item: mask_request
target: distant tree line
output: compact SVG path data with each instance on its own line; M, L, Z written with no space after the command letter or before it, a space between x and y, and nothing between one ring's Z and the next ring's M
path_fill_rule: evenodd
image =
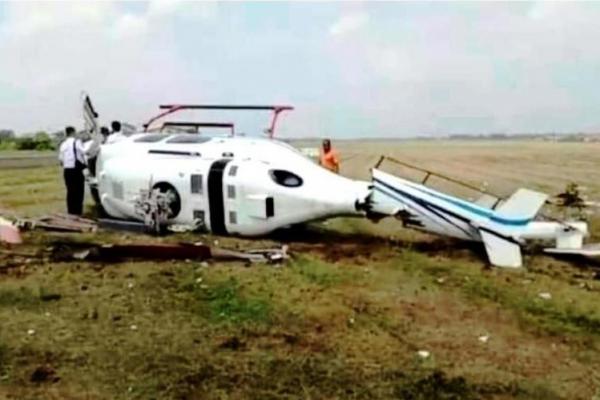
M31 150L42 151L55 150L62 137L62 133L58 133L50 134L44 131L40 131L35 133L21 136L16 135L13 130L5 129L0 129L0 151L7 150Z
M477 135L459 134L449 135L447 138L451 140L537 140L563 142L595 142L600 141L600 133L520 133L516 134L496 133L492 133L490 134L481 134Z

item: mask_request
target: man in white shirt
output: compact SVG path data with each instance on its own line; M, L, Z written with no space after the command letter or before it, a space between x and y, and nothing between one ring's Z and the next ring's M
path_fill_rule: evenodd
M59 159L63 168L64 179L67 192L67 209L69 214L77 215L81 215L83 211L84 191L85 181L83 171L86 167L85 160L85 153L82 142L75 137L75 128L70 126L65 129L66 134L66 138L61 145L59 149Z
M118 121L112 121L111 125L112 131L112 133L108 136L106 140L106 144L112 144L120 141L126 138L126 136L122 133L121 128L121 123Z

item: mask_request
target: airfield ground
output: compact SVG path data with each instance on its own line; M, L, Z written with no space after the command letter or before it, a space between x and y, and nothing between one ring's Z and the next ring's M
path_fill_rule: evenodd
M102 232L95 235L26 234L23 252L44 248L59 240L115 242L219 241L221 246L258 247L266 244L288 242L295 259L280 268L263 265L246 266L237 263L143 262L104 265L87 263L28 263L0 272L0 399L298 399L478 399L600 399L600 265L585 260L557 260L536 254L525 257L527 267L518 271L487 268L481 249L401 229L393 220L378 223L342 218L292 233L258 241L182 234L161 238ZM343 174L365 178L380 154L386 154L481 185L485 180L490 188L505 195L520 185L556 194L571 180L582 184L591 198L600 199L600 145L538 142L357 142L337 143L344 161ZM63 210L63 189L58 167L0 169L0 208L26 215ZM590 215L593 240L600 241L600 218ZM417 355L426 350L428 358Z

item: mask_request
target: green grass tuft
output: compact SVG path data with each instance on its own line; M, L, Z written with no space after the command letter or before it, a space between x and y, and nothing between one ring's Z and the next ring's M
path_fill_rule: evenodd
M345 275L333 268L333 266L325 263L320 260L311 257L303 256L299 256L294 262L290 268L291 268L298 273L309 282L324 287L331 287L341 283L346 279Z
M8 287L4 288L0 288L0 307L7 307L26 308L28 309L37 307L41 304L40 296L30 289L25 287L13 288Z
M499 285L492 282L472 277L462 285L463 289L468 295L491 300L516 311L526 324L532 323L551 334L562 334L566 333L583 334L600 334L600 317L592 313L588 313L566 304L543 300L529 295L524 295L517 290L511 288L506 285Z
M236 323L268 323L271 319L271 306L268 300L259 296L243 295L239 282L234 277L210 287L199 291L199 297L205 304L209 312L210 319L221 322Z

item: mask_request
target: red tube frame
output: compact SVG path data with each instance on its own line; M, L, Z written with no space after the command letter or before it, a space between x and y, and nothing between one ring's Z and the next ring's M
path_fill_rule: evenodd
M290 111L294 109L292 106L284 105L211 105L173 104L161 105L158 108L167 110L151 118L144 126L144 131L147 131L150 125L157 120L166 116L182 110L191 109L201 109L224 110L270 110L273 112L269 127L266 129L270 139L275 136L275 130L279 115L281 113L285 111Z

